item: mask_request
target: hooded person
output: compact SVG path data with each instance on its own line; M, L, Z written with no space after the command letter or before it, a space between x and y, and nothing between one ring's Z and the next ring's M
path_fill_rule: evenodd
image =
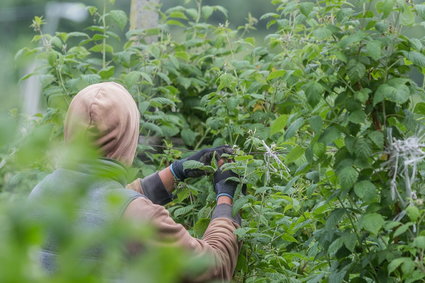
M128 91L118 83L106 82L88 86L79 92L72 100L65 119L64 138L67 143L73 143L81 133L91 136L102 157L92 164L81 164L74 168L59 168L44 178L33 190L30 195L30 201L37 202L43 195L52 198L65 196L67 188L85 190L86 196L83 203L78 206L78 227L100 227L107 219L118 218L145 225L147 220L155 228L156 234L155 241L171 244L196 255L211 255L215 263L202 274L192 279L197 281L216 280L230 280L235 269L239 250L237 238L234 232L240 225L240 218L232 216L232 200L237 184L226 179L233 176L234 172L217 170L214 175L214 188L217 195L217 205L213 211L209 225L201 239L193 238L182 225L175 222L163 205L171 201L176 182L192 177L199 177L207 173L197 169L185 169L183 165L186 160L194 160L208 165L213 158L220 159L221 154L225 153L229 154L233 151L227 146L204 149L184 159L175 161L168 167L142 179L137 179L128 185L126 167L132 164L138 144L140 115L136 103ZM55 272L58 249L57 242L52 238L44 246L40 256L42 265L48 272ZM107 203L109 194L120 195L119 203L112 208ZM99 255L92 251L89 256L94 259Z

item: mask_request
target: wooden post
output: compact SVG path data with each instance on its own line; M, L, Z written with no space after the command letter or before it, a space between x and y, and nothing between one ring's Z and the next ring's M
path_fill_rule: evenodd
M157 11L159 4L159 0L131 0L130 19L130 30L145 29L153 28L158 27L159 15ZM149 44L155 42L158 40L157 36L148 36L143 39ZM136 38L135 40L140 40L140 38Z

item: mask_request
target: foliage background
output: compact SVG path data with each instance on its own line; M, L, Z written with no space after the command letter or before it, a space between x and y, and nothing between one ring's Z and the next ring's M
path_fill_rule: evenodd
M14 140L13 117L19 118L19 111L10 111L2 121L2 145L2 199L11 204L17 193L25 193L54 166L47 152L60 149L63 113L71 97L88 84L111 79L124 84L135 97L142 115L141 133L146 137L159 137L163 142L157 148L142 142L135 167L141 177L167 165L173 160L201 147L227 143L237 147L236 163L225 165L239 172L248 187L248 196L239 194L234 206L245 217L244 226L236 232L244 242L235 277L236 282L378 282L423 281L425 244L423 194L423 165L419 163L414 172L406 166L407 173L417 176L411 185L391 161L398 152L389 150L394 138L399 140L418 135L418 142L413 148L420 151L422 147L423 116L425 112L424 91L421 79L412 77L412 71L422 75L425 64L423 33L425 14L425 6L420 3L390 0L378 1L324 1L318 2L273 0L274 9L261 17L270 28L262 41L249 32L256 23L252 18L240 27L215 24L211 16L224 17L227 12L219 6L199 6L192 2L186 7L172 7L164 10L163 24L159 29L126 34L127 16L109 3L105 13L93 7L89 9L92 15L89 29L52 35L38 34L34 38L41 46L24 48L18 54L18 61L36 55L43 63L39 68L47 110L25 125ZM168 207L175 219L188 227L193 235L201 236L208 222L214 199L209 178L180 184L176 200ZM151 45L132 42L133 35L157 34L161 40ZM33 25L37 33L41 32L42 20L38 18ZM390 187L394 182L400 197L393 198ZM41 239L29 239L23 242L38 245ZM21 251L16 260L28 264Z

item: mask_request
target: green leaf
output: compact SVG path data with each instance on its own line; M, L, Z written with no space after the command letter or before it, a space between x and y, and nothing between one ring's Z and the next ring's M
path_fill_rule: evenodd
M171 85L172 83L169 77L165 74L161 72L158 72L157 74L167 85Z
M369 96L369 93L371 93L371 90L367 88L364 88L359 91L357 91L354 95L355 99L362 103L364 103L368 100Z
M237 156L233 159L235 159L235 161L241 161L252 160L253 158L253 156L251 155L239 155L241 156Z
M420 16L424 21L425 19L425 4L416 4L415 7L416 10L419 17Z
M350 154L354 155L355 149L355 142L357 140L353 137L352 136L346 135L344 140L346 149L347 149Z
M248 197L244 196L237 198L233 205L232 210L232 214L235 215L236 215L243 206L249 201Z
M255 228L247 227L242 227L244 228L240 228L236 229L234 233L239 237L237 238L243 239L249 234L255 231Z
M19 50L18 51L15 56L15 60L17 60L21 58L22 57L31 55L37 53L37 49L31 49L27 47L25 47Z
M57 47L59 49L61 49L63 45L63 44L60 38L59 38L55 36L53 37L52 37L50 41L51 45Z
M415 238L413 243L415 247L417 247L421 249L425 249L425 236L417 236L419 237Z
M361 199L367 202L373 201L377 196L377 193L376 188L374 184L367 180L362 180L364 181L357 182L354 187L354 191L357 196Z
M381 57L381 41L377 40L371 40L370 42L369 40L366 46L367 55L371 57L371 58L375 60L379 60Z
M370 146L368 141L364 138L360 138L356 140L355 145L355 155L358 157L362 159L365 159L369 158L372 154L372 150Z
M336 208L336 209L332 211L330 215L326 218L326 229L331 230L329 229L334 229L338 223L342 220L343 217L346 212L346 210L342 208Z
M344 282L344 278L347 273L347 269L351 266L350 265L346 265L341 271L335 272L331 272L329 275L329 279L326 281L324 282L331 283L340 283ZM321 282L324 280L320 280L318 281L314 281L317 282Z
M308 103L313 107L316 106L322 97L324 90L323 86L320 83L316 82L310 82L306 84L306 86L305 91Z
M396 270L400 265L408 260L410 260L410 258L404 257L400 258L398 258L391 261L391 262L388 266L388 274L389 274Z
M208 218L200 218L195 224L193 228L193 230L197 237L202 237L208 226L210 222L210 219Z
M270 126L270 136L271 136L283 130L286 125L288 119L288 115L281 115L272 122Z
M114 66L110 66L106 68L99 71L99 75L100 75L102 79L108 79L114 75L115 68Z
M113 53L113 47L107 44L103 45L104 44L99 44L97 45L96 45L89 49L90 51L95 52L102 53L104 51L107 53Z
M198 16L198 13L196 9L190 8L191 9L186 9L185 12L194 20L196 20Z
M366 230L376 235L384 224L385 222L384 218L380 214L376 213L370 213L362 216L360 220L360 226Z
M422 41L416 38L409 38L409 42L410 42L412 48L418 50L422 50L423 46L422 42L420 42Z
M175 18L179 19L188 20L188 19L184 13L181 11L175 10L171 12L168 16L170 18Z
M207 206L205 206L199 210L198 215L197 213L198 218L209 218L210 214L211 214L212 208ZM214 193L213 193L214 195L216 194Z
M345 63L349 62L347 61L347 57L343 52L339 51L334 51L333 55L339 60Z
M413 63L414 64L420 67L425 67L425 55L416 51L410 51L408 52L404 51L403 53L407 59Z
M226 18L228 17L228 13L227 9L222 6L216 5L214 6L213 6L215 10L220 11Z
M171 106L175 106L175 103L171 100L167 98L163 97L156 97L149 100L151 106L156 107L163 108L163 107L168 105Z
M187 160L183 162L183 166L184 170L189 169L199 169L204 167L205 165L202 163L198 161L194 160Z
M66 33L66 40L63 41L65 41L72 37L84 37L89 38L89 35L85 33L81 32L69 32L71 33Z
M366 115L364 111L362 110L356 110L349 115L348 120L353 123L357 124L361 124L365 122L366 118Z
M330 256L334 256L338 251L344 244L344 240L341 236L340 238L338 238L334 241L331 244L328 249L328 253Z
M101 77L97 74L83 74L85 75L81 75L81 79L87 83L88 84L92 84L99 83L101 79Z
M230 74L226 73L223 73L219 78L219 82L218 90L222 90L223 88L227 88L234 89L232 88L236 85L236 81L235 77Z
M414 109L414 113L418 114L425 115L425 102L420 102L416 104Z
M415 15L413 11L411 6L406 5L403 12L401 14L400 21L402 26L412 26L415 22Z
M142 127L147 129L148 130L152 131L161 136L163 136L163 132L161 128L158 126L150 122L144 122L140 125L142 125Z
M291 124L288 128L285 134L285 140L287 140L294 136L298 130L304 123L304 118L300 117L292 123Z
M132 86L138 84L140 77L140 72L136 71L132 71L124 75L124 80L126 85L128 86Z
M310 2L304 2L300 3L300 9L302 13L304 16L308 17L313 10L315 6L314 3Z
M350 60L347 66L347 74L351 81L356 82L363 78L366 72L366 67L361 63L353 59L351 60Z
M260 21L263 20L265 20L271 18L279 18L280 16L281 15L274 13L270 12L265 14L264 14L260 17Z
M181 27L185 27L185 25L179 21L177 20L167 20L166 23L168 25L173 25Z
M412 273L416 266L416 263L410 258L404 262L401 267L403 274L408 274L410 275ZM416 280L413 280L409 282L413 282Z
M285 70L275 70L277 71L273 71L268 75L267 80L271 80L282 77L283 76L287 73L286 72Z
M298 241L291 235L287 233L283 233L281 236L282 239L286 241L291 242L297 243Z
M144 72L140 72L140 75L151 85L153 85L153 82L149 74L148 74Z
M380 131L374 131L370 133L369 132L368 136L371 141L379 148L383 148L384 144L384 136L382 132Z
M320 27L322 28L315 29L313 32L314 37L315 37L319 40L324 40L331 37L333 33L332 31L325 27Z
M128 20L127 14L124 11L120 10L113 10L108 13L122 31L123 30L126 27Z
M329 126L324 132L319 139L319 143L320 142L326 145L331 144L329 143L333 142L340 137L341 133L336 127L332 126Z
M411 205L406 208L406 212L411 221L415 221L419 218L421 214L419 210L416 206L412 205Z
M186 145L190 145L188 146L194 145L196 139L197 133L188 128L186 128L181 131L181 136Z
M176 209L173 214L176 218L180 216L185 215L193 211L194 207L194 205L187 205L187 206Z
M87 6L86 8L91 16L93 16L97 11L97 7L93 6Z
M203 14L204 19L208 19L212 14L214 10L214 8L210 6L203 6L201 10L202 12L202 16Z
M180 76L182 77L178 77L177 80L177 82L182 85L185 89L188 89L191 85L191 80L187 78Z
M346 248L352 252L354 252L355 247L357 242L357 238L355 234L353 233L345 233L343 237L342 237L344 244L346 247Z
M303 147L299 146L295 146L286 156L286 158L285 158L287 163L290 163L295 161L303 155L305 151Z
M373 106L382 101L387 100L394 102L398 104L403 104L408 100L410 96L410 92L409 87L405 84L410 80L399 78L393 78L386 83L379 86L375 93L373 101Z
M366 33L362 31L359 31L351 35L345 36L342 39L339 44L340 44L341 48L346 48L350 45L354 43L356 43L364 39L367 35Z
M394 233L393 237L398 237L398 236L403 234L407 231L410 226L412 226L412 223L407 223L405 224L404 224L397 228L395 232Z
M345 167L337 172L338 179L341 186L343 190L351 188L356 182L359 174L352 166L347 166L349 167Z
M321 117L317 115L310 118L309 121L310 125L314 132L318 133L319 132L320 132L323 126L323 121Z
M394 4L395 4L395 0L384 0L376 3L376 8L378 12L383 14L383 18L384 18L388 17L391 12L392 12Z

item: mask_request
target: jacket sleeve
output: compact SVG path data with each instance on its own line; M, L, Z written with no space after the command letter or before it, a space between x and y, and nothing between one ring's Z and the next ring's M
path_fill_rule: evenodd
M146 221L148 218L157 230L158 236L157 238L160 243L181 247L197 255L212 255L214 260L213 266L198 277L192 280L201 282L212 279L221 280L231 280L235 269L239 252L239 244L234 231L239 227L238 220L231 216L231 205L218 205L213 213L212 219L202 239L198 239L191 236L185 228L181 224L177 224L170 216L168 211L162 206L154 204L149 200L142 198L138 198L130 203L124 215L126 217L138 221Z
M127 188L132 189L144 195L155 204L165 205L170 202L173 198L172 194L169 193L165 188L157 172L153 174L148 176L142 179L138 178L131 183L127 185Z

